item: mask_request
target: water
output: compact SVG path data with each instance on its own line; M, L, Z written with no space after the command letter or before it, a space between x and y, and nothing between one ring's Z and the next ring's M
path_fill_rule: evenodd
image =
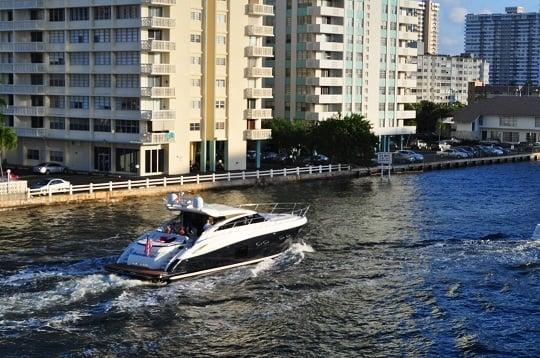
M519 163L393 177L391 184L381 183L376 177L205 193L205 200L230 203L285 201L310 201L309 223L297 244L277 259L215 275L182 281L161 288L103 272L103 264L111 262L135 235L170 217L159 198L144 198L112 204L91 204L23 210L0 214L0 356L195 356L442 356L540 356L540 241L530 238L540 218L540 163Z

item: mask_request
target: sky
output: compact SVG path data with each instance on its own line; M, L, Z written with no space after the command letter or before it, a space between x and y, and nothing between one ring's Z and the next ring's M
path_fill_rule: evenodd
M445 0L436 0L440 4L439 53L442 54L456 55L464 52L464 20L467 13L479 14L486 13L504 13L505 7L514 6L520 6L524 7L526 12L536 12L540 11L540 0Z

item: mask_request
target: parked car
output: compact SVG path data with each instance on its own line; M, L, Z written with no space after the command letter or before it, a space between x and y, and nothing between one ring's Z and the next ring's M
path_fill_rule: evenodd
M470 151L462 147L456 147L454 149L465 154L466 154L466 158L473 158L474 156L474 154Z
M493 146L482 145L478 145L479 149L486 155L484 156L501 156L505 154L504 151Z
M29 189L38 190L40 194L48 194L49 192L54 193L65 192L69 191L70 186L70 182L62 179L56 178L51 179L46 179L40 180L31 185Z
M310 165L326 165L330 164L330 160L326 155L320 154L317 154L309 156L305 156L297 158L297 162L298 164L307 166Z
M246 157L248 161L255 161L256 159L256 151L254 150L248 150L246 154Z
M449 149L439 152L440 155L449 157L451 158L464 159L468 158L468 154L462 151L460 151L456 149L450 148L452 149Z
M423 155L410 150L400 150L393 153L393 161L397 163L415 163L424 161L424 157Z
M46 175L53 173L67 173L69 169L65 166L59 163L53 162L45 162L47 163L42 163L33 167L32 170L35 173L48 174Z

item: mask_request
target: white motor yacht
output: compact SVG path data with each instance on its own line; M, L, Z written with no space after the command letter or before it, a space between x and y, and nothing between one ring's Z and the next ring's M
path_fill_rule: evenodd
M175 218L165 223L156 229L141 235L125 249L115 264L111 264L104 266L108 271L156 282L167 282L197 275L206 274L230 268L257 263L265 259L277 256L288 248L292 239L307 222L306 214L310 206L294 203L248 204L236 207L218 204L205 204L201 197L186 198L172 193L167 196L166 207L177 214Z

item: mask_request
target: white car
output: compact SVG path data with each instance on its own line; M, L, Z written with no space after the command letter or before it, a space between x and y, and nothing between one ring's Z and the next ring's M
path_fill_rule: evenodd
M30 186L30 188L34 193L38 192L38 194L58 193L63 192L68 192L70 188L70 182L57 178L52 179L47 179L41 180L37 182Z
M33 167L32 170L35 173L47 174L47 175L51 173L67 173L69 169L65 166L59 163L51 162L46 162Z

